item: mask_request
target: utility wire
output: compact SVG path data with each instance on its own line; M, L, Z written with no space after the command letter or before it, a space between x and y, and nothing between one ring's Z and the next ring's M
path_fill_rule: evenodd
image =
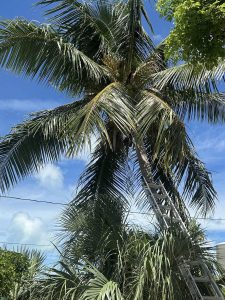
M13 245L28 246L32 246L47 247L52 247L52 245L44 245L32 243L20 243L12 242L0 241L0 244L9 245Z
M25 198L13 196L8 196L0 195L0 198L4 198L13 200L13 199L21 201L26 201L38 203L43 203L47 204L54 205L68 206L69 204L70 203L57 202L41 200L38 200L29 198ZM208 218L200 217L190 217L192 218L200 220L204 220L219 221L225 221L225 218L212 218L206 217ZM131 214L136 214L145 215L154 216L154 214L146 212L130 211L126 211Z
M68 205L68 204L60 202L56 202L41 200L37 200L28 198L24 198L12 196L8 196L0 195L0 198L14 199L22 201L26 201L40 203L50 204L57 205L64 205L64 206Z

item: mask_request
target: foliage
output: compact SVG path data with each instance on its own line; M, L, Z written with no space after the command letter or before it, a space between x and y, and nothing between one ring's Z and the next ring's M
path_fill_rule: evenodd
M127 229L127 233L124 237L122 243L117 243L116 255L112 252L104 257L100 250L99 255L103 261L107 262L112 254L115 258L111 261L113 272L107 275L103 271L107 269L102 265L91 263L85 259L85 250L79 262L74 261L71 257L63 257L56 267L49 269L38 283L34 283L32 291L32 299L40 299L44 300L57 299L75 299L90 300L88 299L120 300L124 299L131 300L160 299L165 300L172 299L190 299L190 295L179 273L179 263L181 259L188 259L195 260L203 258L209 266L216 268L215 259L209 254L208 249L202 242L203 232L193 224L190 230L193 241L182 234L179 229L175 229L152 234L139 229Z
M5 250L6 249L0 249L0 296L8 299L10 292L14 287L16 284L20 284L22 280L22 277L28 272L29 262L26 256L23 255L23 254Z
M187 0L183 1L179 0L158 0L157 7L160 14L170 21L174 20L174 27L166 41L166 54L168 58L171 58L177 62L179 60L189 61L195 64L205 63L209 69L218 64L219 60L225 58L225 33L224 29L225 25L225 6L224 1L216 0Z
M140 227L129 225L127 220L130 202L124 202L117 198L105 198L100 201L96 199L98 203L87 202L84 207L78 202L71 203L69 209L65 210L61 219L61 229L59 236L63 249L61 259L57 266L45 272L44 277L32 287L32 299L75 299L140 300L151 299L155 300L162 299L166 300L173 299L190 299L190 295L182 278L179 271L179 264L183 259L192 261L203 259L217 276L220 271L210 248L205 243L205 234L194 220L188 224L191 239L176 226L164 231L153 228L147 231Z
M52 85L56 88L80 99L52 110L34 114L24 122L14 127L11 132L0 141L0 188L4 192L24 177L36 171L47 162L53 162L60 159L62 155L72 158L76 156L95 135L99 144L93 154L93 159L80 183L84 184L75 201L90 201L102 196L123 195L124 191L122 182L127 164L132 156L137 163L136 145L143 140L148 149L149 157L155 168L151 171L156 172L156 164L161 167L160 180L170 175L173 192L177 190L177 186L184 182L183 196L204 215L213 209L216 197L211 178L203 163L199 160L190 139L186 133L184 119L206 120L211 123L224 122L225 111L224 94L218 92L217 81L222 79L224 71L223 61L209 72L202 63L198 68L184 64L177 67L171 67L165 59L163 47L155 48L142 23L144 17L151 28L143 0L83 2L64 0L42 0L38 4L48 6L46 13L52 25L42 25L22 19L0 21L0 62L2 67ZM137 182L140 188L140 172L134 181L134 189Z
M11 251L4 249L0 249L0 295L3 299L12 300L28 300L30 293L30 285L41 272L44 259L43 255L38 251L34 250L30 250L23 248L17 250L17 252Z

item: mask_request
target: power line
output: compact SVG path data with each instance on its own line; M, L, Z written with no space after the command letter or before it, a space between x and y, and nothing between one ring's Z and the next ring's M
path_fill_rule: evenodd
M13 199L21 201L26 201L38 203L41 203L53 205L67 206L69 205L68 203L58 202L49 201L33 199L29 198L25 198L13 196L8 196L0 195L0 198L4 198L13 200ZM208 218L200 217L192 217L190 218L201 220L221 221L225 221L225 218L212 218L206 217ZM145 215L154 216L154 214L146 212L130 211L126 211L131 214L136 214Z
M52 247L52 245L45 245L30 243L20 243L12 242L0 241L0 244L9 245L13 245L28 246L32 246L47 247Z
M12 196L8 196L0 195L0 198L14 199L22 201L27 201L31 202L42 203L56 205L64 205L64 206L68 205L68 204L60 202L55 202L42 200L38 200L29 198L24 198Z

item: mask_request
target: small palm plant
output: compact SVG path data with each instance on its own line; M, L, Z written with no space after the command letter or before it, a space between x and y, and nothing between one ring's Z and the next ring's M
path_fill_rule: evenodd
M101 299L104 300L145 300L150 299L157 300L190 299L191 297L185 283L182 279L178 268L179 260L188 259L203 259L211 267L215 270L217 266L213 257L206 246L203 241L204 234L195 223L192 224L190 232L192 237L192 244L189 238L176 229L150 233L145 232L140 228L129 227L124 223L120 223L120 230L117 231L117 240L113 234L113 228L111 225L117 222L109 220L108 226L105 225L105 234L95 233L92 227L99 228L99 223L103 219L96 218L95 223L93 219L84 226L83 218L77 218L76 223L80 221L83 225L83 234L78 234L86 240L90 239L89 246L91 244L94 250L94 257L90 255L89 249L83 244L79 260L76 252L65 252L58 264L58 266L50 269L44 275L41 280L34 282L31 291L31 299L53 300L51 299L64 300L74 299L85 300ZM73 249L81 250L81 244L74 241L69 242L73 245ZM94 242L93 235L97 240L101 235L101 244L98 248L94 248L97 242ZM67 245L64 250L69 250Z

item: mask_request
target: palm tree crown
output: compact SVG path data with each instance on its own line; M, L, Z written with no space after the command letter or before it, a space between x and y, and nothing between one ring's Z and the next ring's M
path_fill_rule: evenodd
M193 66L185 64L173 67L164 59L163 44L156 47L142 25L144 18L149 27L147 31L152 30L143 0L111 1L100 0L88 3L74 0L41 0L38 5L49 5L47 12L51 25L45 24L41 25L21 19L1 21L0 34L0 62L2 67L52 85L56 88L69 94L77 100L52 110L35 113L29 119L13 128L10 134L3 138L0 144L0 187L3 192L24 177L37 170L45 163L58 160L62 155L73 157L82 150L85 144L90 143L93 135L97 136L98 142L91 161L81 179L81 188L75 200L81 204L98 199L105 195L125 198L126 189L124 183L126 179L127 163L131 156L135 169L134 184L141 189L140 175L144 165L140 169L140 158L137 154L140 149L144 150L146 156L152 165L153 176L162 180L166 188L178 205L182 204L177 188L183 181L183 195L189 199L190 203L204 214L213 209L216 193L212 185L210 175L196 155L194 148L186 132L184 121L193 119L206 120L212 123L223 122L225 118L224 94L218 91L216 84L223 76L225 65L222 61L218 67L208 71L203 64L197 71ZM142 199L142 203L146 203L146 199Z

